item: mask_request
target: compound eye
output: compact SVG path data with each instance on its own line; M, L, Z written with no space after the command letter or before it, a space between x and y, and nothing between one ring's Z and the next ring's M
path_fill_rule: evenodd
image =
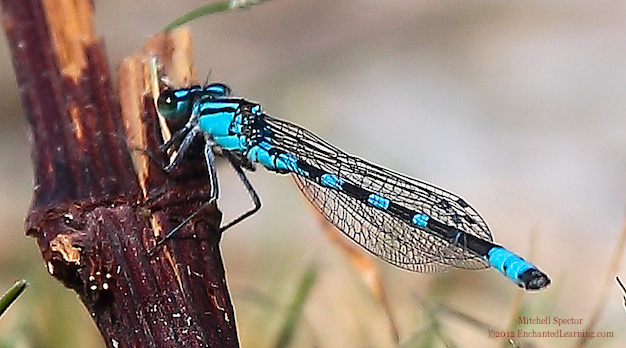
M159 111L164 117L172 119L180 117L191 112L190 108L191 104L189 98L186 96L190 95L184 90L171 90L167 89L167 90L162 91L157 101L157 106Z
M158 102L159 107L164 106L162 107L166 107L175 103L174 101L175 97L174 92L171 90L165 90L159 95Z

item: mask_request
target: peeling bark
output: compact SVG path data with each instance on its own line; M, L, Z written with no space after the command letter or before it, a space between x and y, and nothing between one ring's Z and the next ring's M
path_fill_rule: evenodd
M128 148L143 148L156 155L163 136L152 98L147 94L142 58L154 52L145 51L123 65L120 89L124 119L112 84L103 42L93 34L91 2L84 0L64 1L2 0L4 24L10 44L22 100L30 127L35 178L35 188L30 210L25 223L27 234L36 239L49 272L68 287L75 290L95 321L108 347L237 347L238 343L233 310L228 291L219 247L221 214L212 206L153 254L149 254L159 236L170 230L202 204L209 189L200 145L193 149L175 175L166 175L157 163L142 152ZM162 59L174 67L177 61L170 62L177 38L163 37L155 40L160 43Z

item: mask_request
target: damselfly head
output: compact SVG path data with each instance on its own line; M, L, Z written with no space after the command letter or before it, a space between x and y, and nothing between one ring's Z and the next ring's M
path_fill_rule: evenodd
M175 89L166 89L161 92L157 101L157 106L160 114L164 117L170 119L176 119L181 117L190 115L195 93L193 93L194 87L189 88Z
M166 118L172 120L184 117L189 117L192 111L193 104L200 99L217 99L229 96L231 92L230 88L224 84L220 83L214 83L203 87L197 85L185 88L175 89L166 88L161 92L157 101L158 110L161 115Z

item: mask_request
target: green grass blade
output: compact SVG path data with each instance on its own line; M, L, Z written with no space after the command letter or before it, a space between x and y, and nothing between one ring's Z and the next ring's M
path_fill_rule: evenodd
M292 339L296 327L307 299L314 284L318 273L316 264L311 264L304 274L301 280L294 298L290 306L283 326L277 342L274 346L276 348L284 348L288 346Z
M225 1L219 1L197 8L185 14L173 21L165 27L164 31L168 32L183 24L203 16L226 11L236 9L243 9L266 1L268 0L227 0Z
M16 282L0 299L0 317L13 302L18 298L28 285L28 282L23 279Z
M230 9L230 1L222 1L203 6L195 9L183 15L167 25L164 31L168 32L181 25L197 18L207 15L211 14L225 11Z

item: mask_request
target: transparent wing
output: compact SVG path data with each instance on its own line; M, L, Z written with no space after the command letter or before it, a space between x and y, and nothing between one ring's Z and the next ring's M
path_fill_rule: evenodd
M291 154L310 165L336 175L345 181L382 196L417 213L424 213L443 223L480 238L491 241L492 236L486 223L476 210L455 194L430 184L381 167L346 153L299 126L266 115L266 123L274 146ZM304 177L293 174L294 178L301 191L322 214L334 225L357 243L383 260L407 270L429 273L444 271L450 267L469 269L480 269L490 267L482 258L470 252L460 244L455 245L437 236L409 224L388 212L374 208L340 191L322 186Z

